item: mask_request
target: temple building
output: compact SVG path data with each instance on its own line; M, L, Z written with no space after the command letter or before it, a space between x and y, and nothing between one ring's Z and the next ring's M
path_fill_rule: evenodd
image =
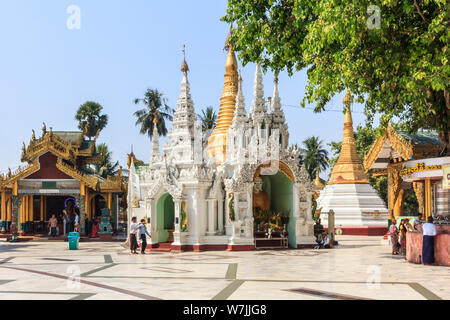
M414 134L409 134L397 131L390 125L384 130L384 134L375 141L365 156L364 163L365 170L375 176L384 175L388 177L388 200L389 218L413 215L409 212L404 212L403 206L407 189L413 189L419 205L419 213L423 214L425 218L432 216L450 217L450 186L444 183L444 170L450 171L450 157L441 157L443 146L439 141L437 133L429 132L421 132Z
M357 154L353 128L352 117L350 107L352 102L352 98L348 90L343 102L346 106L343 137L341 151L339 158L332 170L329 180L317 199L317 209L321 214L320 216L323 224L328 226L328 218L327 213L332 209L335 214L335 228L344 234L349 235L382 235L386 233L387 227L387 210L383 201L379 196L374 188L370 184L367 176Z
M134 155L129 156L130 163L128 187L128 220L133 216L146 219L152 236L150 247L154 250L180 251L191 250L252 250L256 247L279 246L296 248L309 247L314 244L312 215L311 210L314 185L304 167L299 167L299 150L289 148L289 133L280 101L277 78L274 82L273 98L265 99L261 69L257 65L255 74L253 99L250 113L246 110L242 88L242 80L237 71L237 61L232 46L228 46L223 88L217 125L209 138L203 138L200 122L197 118L188 80L189 67L184 59L181 69L182 77L180 92L170 132L161 154L159 147L158 134L155 127L149 163L136 162Z
M53 214L58 215L65 209L71 208L80 214L80 220L81 234L85 232L85 217L91 219L102 214L102 209L108 208L111 216L111 221L113 228L117 227L119 211L119 204L124 193L124 185L122 181L122 169L114 176L109 176L105 179L88 170L88 165L102 162L104 155L97 153L96 143L98 132L93 140L87 138L87 127L81 132L47 130L45 123L40 137L36 138L34 129L28 147L23 143L21 160L27 164L0 176L1 207L0 208L2 225L1 226L2 234L17 231L21 234L37 234L46 235L48 231L47 226L49 220Z

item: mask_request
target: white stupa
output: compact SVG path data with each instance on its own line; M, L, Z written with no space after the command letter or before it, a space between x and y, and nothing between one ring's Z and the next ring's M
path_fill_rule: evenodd
M357 154L353 130L353 126L350 106L352 102L352 97L348 91L343 101L347 108L345 114L343 138L340 156L332 171L330 178L325 188L320 192L320 196L317 200L317 208L321 210L321 216L322 224L328 226L328 212L332 209L335 214L335 226L338 232L349 235L382 235L386 233L387 227L387 217L388 211L383 201L369 182L366 174Z

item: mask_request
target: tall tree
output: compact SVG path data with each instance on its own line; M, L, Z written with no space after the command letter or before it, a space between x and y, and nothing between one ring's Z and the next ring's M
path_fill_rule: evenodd
M158 134L162 136L166 136L168 132L165 121L166 120L172 121L174 110L167 105L167 99L156 89L147 89L144 95L144 98L137 98L133 101L138 106L141 102L145 107L135 112L134 115L137 119L135 124L140 127L140 134L147 134L152 141L153 136L154 117L157 117L157 126Z
M265 0L252 1L250 6L248 0L228 0L227 14L221 19L236 25L229 40L233 45L244 65L249 62L259 62L264 69L270 68L276 72L286 69L290 75L295 71L307 68L308 80L305 97L301 102L302 107L309 103L316 103L315 112L321 112L333 96L347 88L357 97L356 102L365 103L365 111L371 120L377 111L390 117L397 116L415 131L419 128L436 130L442 143L447 148L442 152L450 155L450 98L449 33L450 13L448 0L375 0L345 1L313 0L285 0L281 1Z
M82 131L88 123L87 131L87 135L90 139L96 135L98 130L101 130L105 128L108 122L108 116L105 114L101 114L103 107L99 103L91 101L87 101L87 102L80 106L74 118L79 122L78 127Z
M202 124L202 131L204 132L210 130L212 130L215 126L217 118L217 115L212 106L210 106L206 108L206 113L203 109L201 115L199 115L200 120Z
M97 145L97 153L99 153L103 154L103 160L101 163L97 163L93 165L93 173L97 174L103 178L107 178L109 176L114 176L117 172L119 166L119 162L117 161L114 163L112 159L112 152L110 151L105 143L104 143Z
M323 140L318 139L320 137L312 136L303 141L303 148L299 148L302 156L303 162L312 180L315 178L316 173L327 169L329 165L328 151L323 148Z

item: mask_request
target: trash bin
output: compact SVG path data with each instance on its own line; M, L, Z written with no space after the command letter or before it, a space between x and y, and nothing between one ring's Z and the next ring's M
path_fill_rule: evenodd
M69 232L68 237L69 246L69 250L78 250L79 246L79 241L80 237L78 232Z

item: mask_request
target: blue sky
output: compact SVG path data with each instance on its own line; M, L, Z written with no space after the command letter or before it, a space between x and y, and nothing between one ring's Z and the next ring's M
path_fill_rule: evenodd
M190 69L191 91L197 112L210 105L218 110L223 84L223 77L226 54L223 49L229 26L220 21L226 10L226 1L196 0L187 1L175 0L95 0L42 0L38 1L20 0L1 0L0 5L0 137L1 141L0 172L19 166L22 141L28 144L33 128L40 135L43 121L54 130L77 130L77 124L74 118L77 108L88 99L101 103L109 117L109 124L102 132L98 141L108 143L115 159L126 167L126 156L132 146L137 157L148 162L152 145L147 137L139 134L133 114L137 108L133 103L134 98L141 97L147 88L158 88L168 99L169 105L175 108L181 80L182 45L186 43L187 59ZM311 135L321 136L325 143L342 139L343 113L331 111L315 114L311 110L299 108L299 103L303 97L306 80L306 72L300 72L289 78L285 72L280 75L279 89L290 130L290 143L299 143ZM255 66L250 64L242 68L244 92L248 111L251 104ZM81 11L81 28L77 30L68 30L66 23L69 16L66 11L70 5L77 5ZM272 96L273 86L273 73L264 75L265 96ZM365 120L362 105L354 105L354 127ZM327 105L328 110L342 110L343 92Z

